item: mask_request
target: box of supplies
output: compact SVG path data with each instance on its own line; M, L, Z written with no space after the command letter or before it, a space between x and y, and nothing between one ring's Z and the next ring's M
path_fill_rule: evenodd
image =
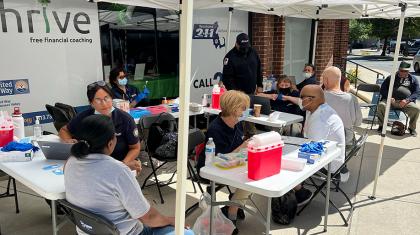
M32 160L34 155L33 150L21 151L16 151L4 152L0 150L0 162L21 162L30 161Z

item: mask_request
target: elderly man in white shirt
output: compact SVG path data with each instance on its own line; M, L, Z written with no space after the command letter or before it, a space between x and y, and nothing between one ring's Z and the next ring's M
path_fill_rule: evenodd
M343 122L334 109L325 103L324 93L320 86L316 85L307 85L302 90L300 94L301 99L300 106L302 110L306 110L306 119L304 127L304 136L315 141L326 140L335 141L344 147L345 145L345 135ZM334 172L345 162L345 151L342 151L341 155L331 162L331 171Z
M327 104L333 108L341 119L343 123L345 129L345 133L346 145L349 146L354 144L354 132L353 127L361 125L362 121L362 115L361 111L360 106L356 97L350 93L344 92L340 90L341 71L338 67L331 66L324 70L322 75L325 95L325 100Z

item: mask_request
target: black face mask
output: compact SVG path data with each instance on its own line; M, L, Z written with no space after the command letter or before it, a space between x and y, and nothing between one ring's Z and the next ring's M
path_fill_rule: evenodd
M279 89L279 93L284 94L289 94L290 90L290 88L279 88L278 91Z
M239 49L239 53L243 55L246 55L249 51L249 47L248 46L242 47L244 46L240 46Z

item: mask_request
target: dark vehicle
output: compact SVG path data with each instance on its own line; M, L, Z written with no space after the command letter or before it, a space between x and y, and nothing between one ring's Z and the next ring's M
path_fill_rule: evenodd
M416 39L416 40L411 41L411 44L410 41L407 47L407 54L410 55L415 55L420 49L420 39Z
M386 52L387 54L394 53L395 53L396 42L395 40L391 40L388 47L387 46ZM407 54L406 47L406 43L405 41L401 41L400 49L400 53L403 53L401 54L405 55Z

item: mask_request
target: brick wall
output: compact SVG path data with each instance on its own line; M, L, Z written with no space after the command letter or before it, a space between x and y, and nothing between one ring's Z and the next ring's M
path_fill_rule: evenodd
M262 65L262 71L268 75L272 73L277 76L283 73L284 59L285 35L285 21L284 17L255 13L251 13L252 31L252 45L259 54ZM316 74L319 79L323 71L327 66L336 65L341 67L345 67L345 64L341 58L346 56L348 40L349 20L320 20L318 26L315 58Z
M336 20L335 27L334 51L334 65L339 67L345 70L346 66L345 60L343 60L343 57L346 57L347 53L349 37L348 38L349 28L349 20Z
M253 48L257 51L260 57L262 66L262 71L268 75L272 73L277 76L283 73L284 56L285 32L285 21L283 17L278 17L278 16L255 13L251 13L252 27L252 44Z
M318 80L321 75L323 70L327 67L333 65L333 61L334 57L333 54L334 50L335 32L335 20L320 20L318 24L317 36L317 40L315 54L315 61L316 73Z

